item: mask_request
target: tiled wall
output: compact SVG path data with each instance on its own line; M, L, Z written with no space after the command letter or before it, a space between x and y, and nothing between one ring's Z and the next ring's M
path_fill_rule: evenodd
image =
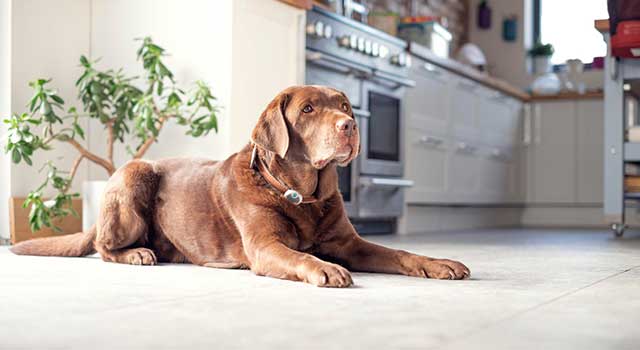
M386 10L398 13L401 17L413 15L422 16L440 16L446 19L445 23L449 31L453 34L452 51L453 55L459 47L468 40L468 27L467 23L468 13L468 0L376 0L372 0L371 5L374 11L382 11Z

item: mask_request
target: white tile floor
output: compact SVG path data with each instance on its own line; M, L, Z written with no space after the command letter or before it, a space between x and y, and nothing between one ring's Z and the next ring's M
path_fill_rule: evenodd
M356 287L348 289L322 289L302 284L255 276L247 271L218 270L184 265L144 267L103 263L97 258L46 258L13 256L5 247L0 248L0 349L201 349L253 348L258 349L393 349L640 349L640 234L629 233L618 241L605 231L537 230L483 230L430 234L408 237L380 237L373 240L392 246L430 255L460 259L472 269L473 279L464 281L438 281L387 275L354 274Z

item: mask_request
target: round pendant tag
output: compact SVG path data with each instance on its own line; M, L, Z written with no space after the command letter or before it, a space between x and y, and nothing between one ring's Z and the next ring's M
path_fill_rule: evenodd
M283 196L284 196L286 200L295 205L299 205L302 201L303 200L301 195L296 191L291 189L290 189L285 192Z

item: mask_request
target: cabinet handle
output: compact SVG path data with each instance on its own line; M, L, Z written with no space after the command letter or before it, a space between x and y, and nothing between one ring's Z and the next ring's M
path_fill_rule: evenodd
M532 128L531 124L532 120L531 115L531 105L527 105L524 107L523 128L523 141L522 141L524 146L529 146L531 143L532 137L531 132L532 134Z
M502 160L508 160L509 158L507 154L503 151L497 148L494 148L491 152L491 157L495 159Z
M540 105L536 104L535 106L534 104L534 131L533 129L534 136L534 140L535 144L540 144L541 142L541 114Z
M461 88L465 90L473 92L476 88L477 87L475 84L468 82L463 81L459 81L457 85Z
M425 63L422 67L428 72L431 74L438 76L440 76L442 73L436 66L430 63Z
M424 145L433 146L438 146L444 143L444 140L430 136L426 135L423 135L419 140L420 143Z
M471 154L475 153L477 150L477 148L468 144L464 142L459 142L457 145L457 147L458 151L466 153Z

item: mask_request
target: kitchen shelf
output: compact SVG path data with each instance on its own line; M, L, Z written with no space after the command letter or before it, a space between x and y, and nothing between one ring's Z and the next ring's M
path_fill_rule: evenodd
M629 193L625 193L625 200L640 200L640 193L636 192L627 192Z
M640 143L625 142L624 147L624 161L629 162L640 162Z

